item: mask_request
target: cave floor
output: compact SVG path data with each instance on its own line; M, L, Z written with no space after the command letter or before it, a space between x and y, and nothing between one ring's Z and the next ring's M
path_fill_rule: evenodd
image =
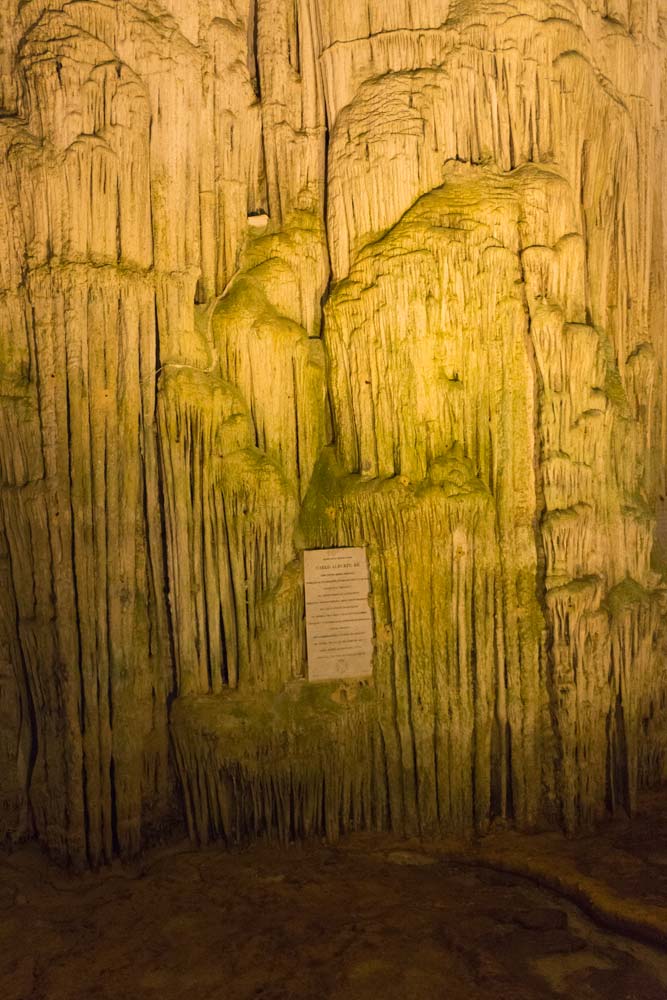
M498 1000L597 1000L664 1000L667 996L667 792L646 798L634 823L613 821L594 837L568 841L551 833L527 838L500 829L475 846L424 844L358 834L333 847L317 843L280 849L261 844L233 853L216 845L197 852L184 840L151 851L135 866L115 864L102 873L77 876L64 873L48 862L34 845L0 855L0 997L4 1000L121 1000L252 1000L414 1000L494 998ZM591 911L655 943L650 945L602 927L571 901L575 898Z

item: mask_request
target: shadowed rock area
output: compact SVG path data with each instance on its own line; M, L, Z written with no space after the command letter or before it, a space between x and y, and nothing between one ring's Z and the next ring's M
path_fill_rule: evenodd
M507 1000L663 1000L667 990L667 875L663 796L645 803L634 827L618 821L605 827L598 836L567 844L548 835L533 838L496 830L472 852L454 844L436 846L359 834L334 847L318 844L228 852L216 847L195 851L184 841L149 853L138 867L115 865L101 875L66 876L30 847L0 859L0 987L4 1000L82 1000L130 996L138 1000L170 1000L193 995L205 1000L377 1000L430 1000L434 997L468 1000L492 996ZM600 918L620 920L636 937L612 933L567 899L584 884ZM559 878L562 892L552 893L538 883ZM533 872L530 880L500 869ZM650 947L647 926L656 932Z

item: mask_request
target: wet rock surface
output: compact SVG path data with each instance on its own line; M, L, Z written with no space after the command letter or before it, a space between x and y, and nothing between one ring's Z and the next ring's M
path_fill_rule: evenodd
M429 1000L440 997L462 1000L491 996L506 1000L549 1000L563 996L580 1000L663 1000L667 992L667 955L597 929L571 904L521 879L450 862L430 853L359 836L333 849L319 844L279 850L257 845L245 852L226 852L218 847L195 853L185 842L153 853L138 868L115 866L99 874L67 877L31 847L0 858L0 897L13 899L0 924L0 995L7 1000L118 1000L169 1000L191 996L204 1000L377 1000Z

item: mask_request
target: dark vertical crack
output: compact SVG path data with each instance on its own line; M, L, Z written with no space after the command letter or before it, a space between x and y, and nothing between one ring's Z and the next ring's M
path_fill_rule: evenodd
M159 405L159 374L162 370L160 351L159 321L157 303L156 297L154 303L155 349L155 374L153 422L156 438L158 512L163 570L163 597L165 604L165 617L167 629L168 653L171 669L171 689L167 694L167 706L168 714L171 705L178 691L178 677L173 617L170 598L171 592L171 584L169 571L168 550L165 472L165 447L160 430Z
M295 451L296 473L297 480L299 485L301 484L301 476L302 472L301 467L300 442L300 427L299 416L298 393L297 375L296 370L296 362L294 358L292 360L292 378L294 398L295 430Z
M199 500L200 546L202 581L202 607L204 638L204 654L206 658L206 672L209 691L213 691L212 660L212 652L211 623L209 623L208 608L207 576L206 531L207 520L206 513L206 505L204 491L205 480L204 453L204 437L202 428L198 458ZM193 460L196 453L193 440Z
M69 359L67 349L66 330L64 336L65 369L64 376L66 413L66 433L68 457L68 502L70 518L70 552L73 600L74 628L76 639L76 668L78 672L79 702L79 725L81 741L81 760L82 802L84 829L84 849L89 855L90 813L90 805L88 801L85 743L86 725L85 719L86 709L86 697L82 651L82 625L80 615L75 528L75 520L76 516L73 497L74 480L73 463L73 455L74 447L72 429L71 400L69 373ZM95 859L88 857L89 863L93 863Z
M228 663L227 636L222 608L219 604L218 610L219 622L219 632L221 644L221 680L223 686L229 686L229 670Z
M478 778L477 755L479 734L476 724L476 709L479 696L479 683L477 677L477 643L476 622L475 577L476 572L475 561L475 549L473 544L471 558L470 584L471 590L470 599L471 603L470 618L470 655L471 675L470 682L472 694L472 703L473 735L471 749L471 760L472 772L471 776L472 794L472 816L474 828L479 830L488 819L479 815L477 807L477 788Z
M553 636L549 623L550 619L547 601L547 560L543 534L543 526L546 513L546 501L542 471L544 457L541 406L541 401L544 397L545 387L534 344L532 318L528 301L526 277L523 255L524 249L520 242L518 256L523 302L527 326L525 340L528 360L533 373L534 439L533 459L536 507L532 525L536 554L536 570L535 597L543 618L545 641L539 645L540 675L544 670L544 681L547 687L554 731L558 738L558 726L554 685ZM510 733L508 743L510 756L512 750ZM512 771L510 766L509 774L511 782Z
M247 62L250 79L253 90L259 102L262 100L260 67L258 56L258 0L250 0L248 19L248 38L247 47L248 57Z
M230 520L227 502L222 491L222 503L225 537L224 550L226 554L230 595L234 620L234 624L236 656L236 663L230 664L226 655L228 682L231 688L238 687L239 680L240 644L239 624L240 612L238 605L234 574L234 567L232 559Z
M584 285L586 297L585 312L586 323L592 325L590 294L590 284L588 276L589 268L589 249L590 245L588 237L588 221L586 203L586 191L588 179L590 140L585 140L582 145L581 154L581 165L580 188L579 195L580 203L582 234L585 249L584 258L585 273L584 278Z
M121 854L121 847L118 826L118 813L117 796L115 772L115 760L112 752L110 763L110 795L112 843L112 848L115 854Z
M39 748L37 716L30 679L30 675L21 640L18 607L15 592L12 588L13 623L12 632L12 643L14 654L11 659L19 693L19 702L21 715L20 726L24 721L24 712L28 730L29 743L24 792L29 815L32 816L30 801L30 790ZM17 579L7 536L3 526L4 546L7 553L9 576L13 582ZM15 664L19 664L19 671L16 670ZM25 833L33 833L29 828Z
M297 75L301 76L301 45L299 15L299 0L292 0L292 5L290 17L290 23L288 27L288 56L290 65Z

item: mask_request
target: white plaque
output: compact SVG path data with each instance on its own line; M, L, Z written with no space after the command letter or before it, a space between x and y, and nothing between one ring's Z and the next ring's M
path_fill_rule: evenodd
M366 551L362 548L339 548L305 551L304 566L309 679L317 681L331 679L364 677L372 674L373 624L369 598L370 585Z

